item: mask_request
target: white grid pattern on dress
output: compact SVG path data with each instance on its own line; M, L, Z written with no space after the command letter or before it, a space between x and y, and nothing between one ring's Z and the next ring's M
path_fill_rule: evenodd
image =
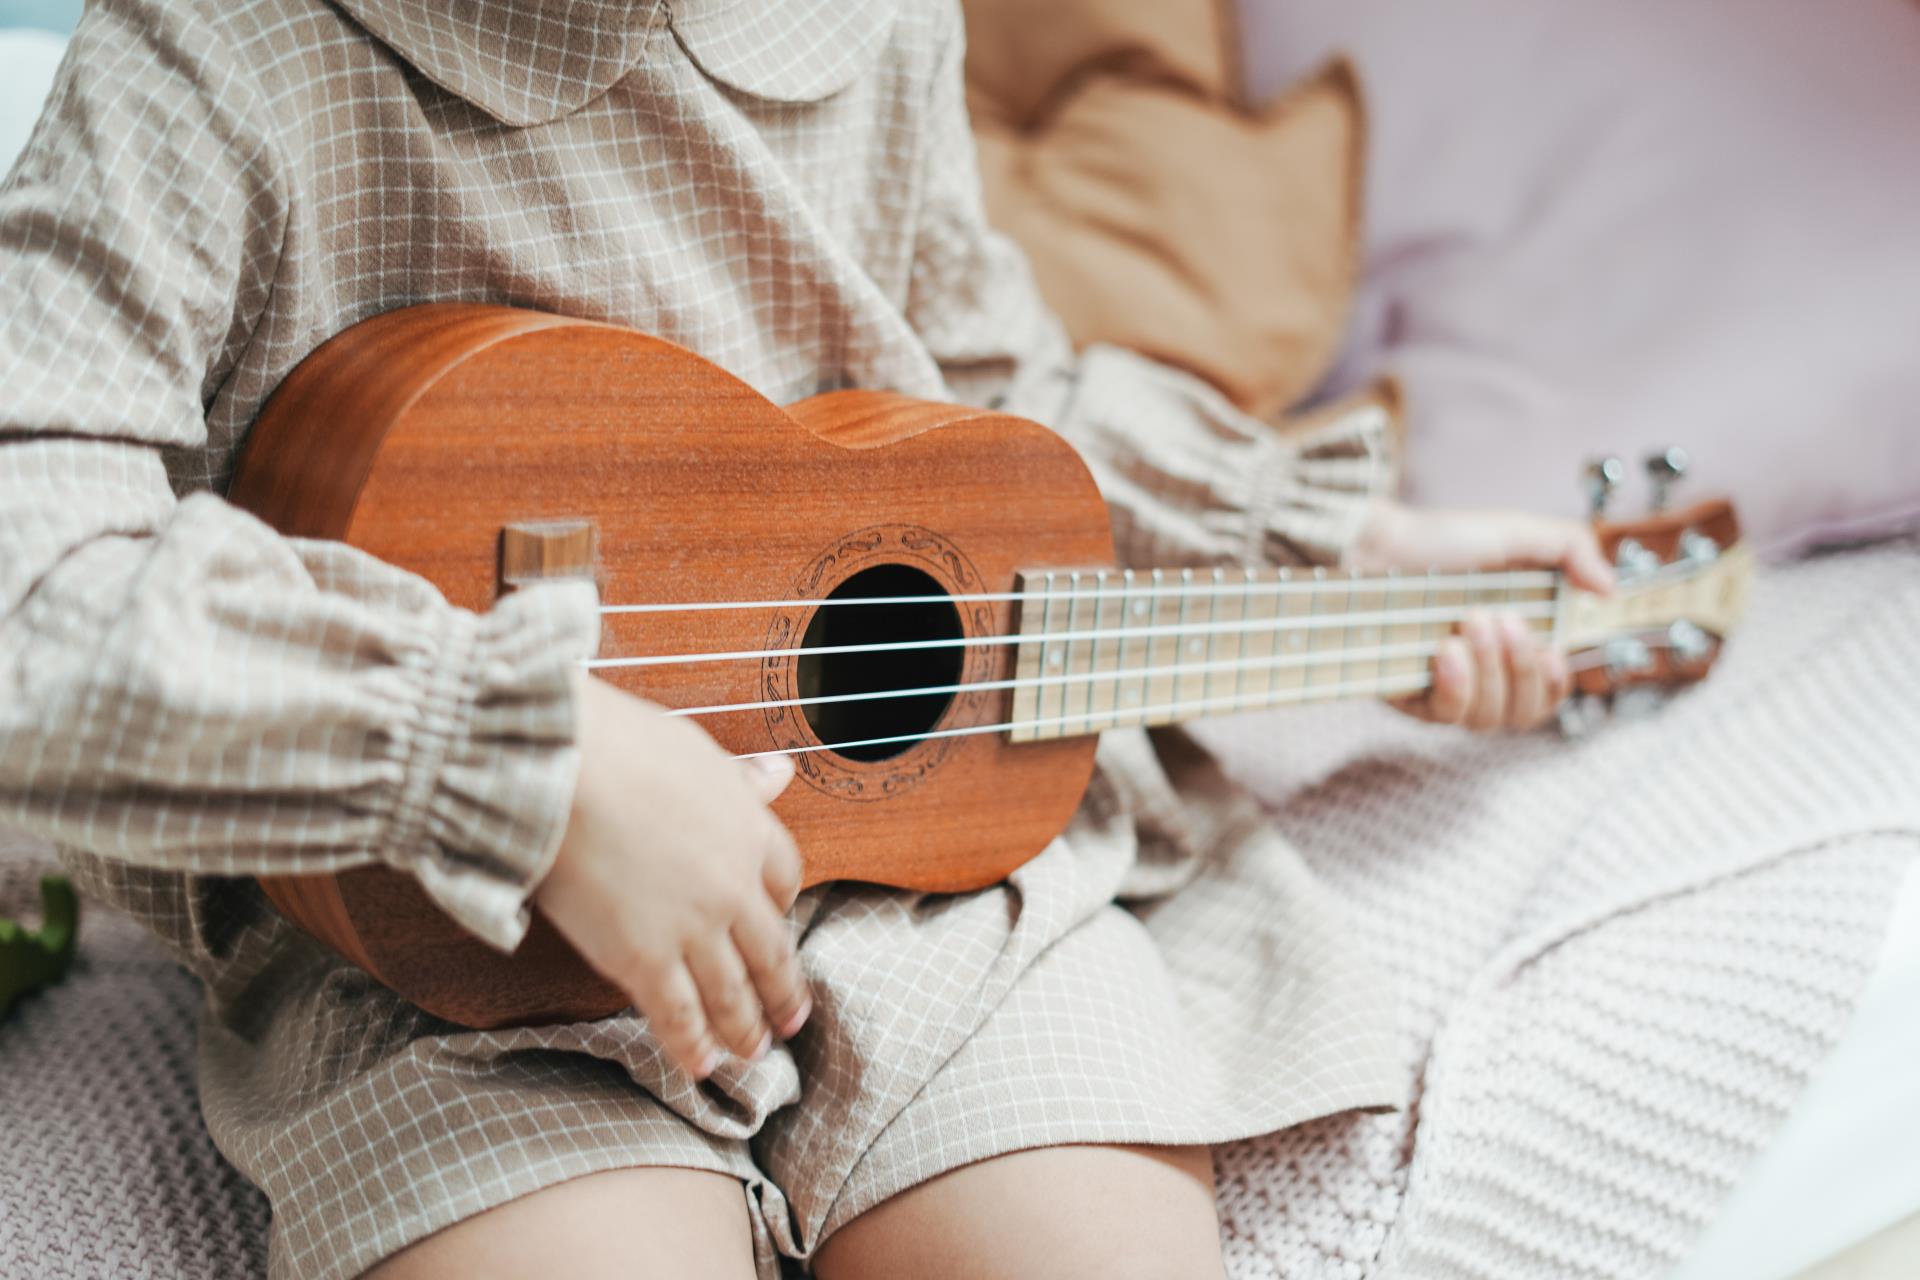
M274 1273L342 1277L453 1220L590 1169L661 1162L731 1170L750 1184L763 1268L816 1247L832 1212L991 1150L1109 1130L1109 1104L1139 1138L1180 1143L1264 1130L1385 1095L1384 1006L1371 974L1303 876L1244 880L1239 896L1208 893L1214 867L1289 862L1285 848L1239 823L1239 802L1176 790L1140 737L1109 743L1107 801L1009 888L949 901L828 889L799 913L820 1012L795 1049L697 1090L665 1065L642 1020L480 1036L426 1019L290 931L242 876L386 861L413 871L446 909L496 942L519 936L526 890L559 838L573 777L568 665L594 645L594 601L580 587L523 591L482 619L452 609L423 582L340 546L284 540L219 501L248 428L277 383L322 340L372 313L434 299L502 302L617 320L691 346L781 402L842 385L991 403L1047 421L1078 443L1112 498L1126 557L1202 563L1268 556L1332 556L1384 474L1383 426L1369 413L1282 443L1191 379L1114 350L1074 359L1014 248L984 227L961 93L958 15L940 0L853 4L683 0L648 44L636 6L605 0L495 0L454 8L397 0L352 0L388 45L321 0L99 0L80 25L47 118L0 196L0 667L15 695L0 705L0 811L61 844L87 887L139 915L210 987L202 1050L202 1105L220 1147L275 1202ZM1228 983L1191 981L1198 966L1249 948L1312 900L1315 918L1270 955L1296 1004L1275 1005L1266 968L1243 957ZM951 1105L970 1106L996 1080L1046 1108L997 1107L960 1130ZM1187 887L1140 932L1112 899ZM1185 1098L1153 1101L1166 1082L1189 1076ZM1129 990L1164 993L1127 1017Z

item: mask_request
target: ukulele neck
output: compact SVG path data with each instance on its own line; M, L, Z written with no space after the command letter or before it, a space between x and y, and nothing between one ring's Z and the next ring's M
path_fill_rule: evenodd
M1160 725L1297 703L1409 695L1428 687L1435 646L1473 609L1514 615L1537 634L1557 642L1569 589L1559 573L1541 570L1362 577L1327 570L1264 569L1032 572L1021 575L1010 740L1017 742L1077 736L1119 727Z

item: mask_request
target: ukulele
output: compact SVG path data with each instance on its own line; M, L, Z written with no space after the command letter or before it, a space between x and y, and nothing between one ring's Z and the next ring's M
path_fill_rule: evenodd
M1568 654L1585 695L1702 677L1741 610L1751 560L1725 502L1602 529L1623 580L1612 598L1592 597L1547 571L1358 576L1311 568L1116 570L1107 510L1083 462L1059 435L1021 418L879 392L835 391L783 408L685 348L624 328L511 308L429 304L361 322L315 350L277 390L252 433L229 497L288 535L342 541L430 580L455 605L483 612L501 593L556 579L591 578L603 604L597 675L697 722L734 755L791 754L797 777L773 807L801 851L807 885L843 878L941 893L1000 881L1066 827L1090 779L1099 731L1337 698L1407 695L1427 685L1434 646L1474 607L1513 613ZM440 913L410 876L378 865L325 876L261 878L264 893L284 916L429 1013L472 1028L596 1019L630 1004L539 916L513 956L500 955Z

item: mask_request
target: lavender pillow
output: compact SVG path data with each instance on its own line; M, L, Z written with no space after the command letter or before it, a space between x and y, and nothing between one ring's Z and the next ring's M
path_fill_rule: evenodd
M1575 475L1583 458L1601 451L1629 457L1675 442L1692 452L1697 489L1732 493L1758 545L1778 553L1920 525L1920 7L1907 0L1716 0L1541 4L1536 0L1461 0L1417 6L1398 0L1241 0L1244 67L1253 92L1271 92L1340 48L1357 60L1373 118L1368 272L1334 391L1395 373L1408 391L1410 495L1426 503L1580 510Z

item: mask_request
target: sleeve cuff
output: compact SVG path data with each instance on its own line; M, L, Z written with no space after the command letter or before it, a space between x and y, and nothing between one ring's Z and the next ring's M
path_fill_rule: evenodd
M1312 425L1281 435L1265 432L1256 446L1262 456L1257 465L1232 473L1229 483L1246 481L1248 489L1230 495L1244 506L1250 563L1297 564L1335 564L1341 562L1360 532L1375 501L1390 492L1395 472L1393 453L1394 431L1390 410L1372 398L1363 398L1325 410Z
M1083 352L1064 430L1088 458L1115 514L1115 534L1123 562L1133 565L1336 563L1357 534L1373 501L1392 484L1392 413L1375 397L1330 407L1282 432L1250 417L1201 380L1121 349L1097 346Z
M486 616L454 611L454 623L433 664L422 673L426 688L405 758L405 780L387 846L389 859L415 876L435 903L471 932L503 951L516 947L530 923L529 896L551 865L568 823L578 763L573 672L579 661L593 655L598 643L597 595L590 583L572 582L533 587L505 597Z

